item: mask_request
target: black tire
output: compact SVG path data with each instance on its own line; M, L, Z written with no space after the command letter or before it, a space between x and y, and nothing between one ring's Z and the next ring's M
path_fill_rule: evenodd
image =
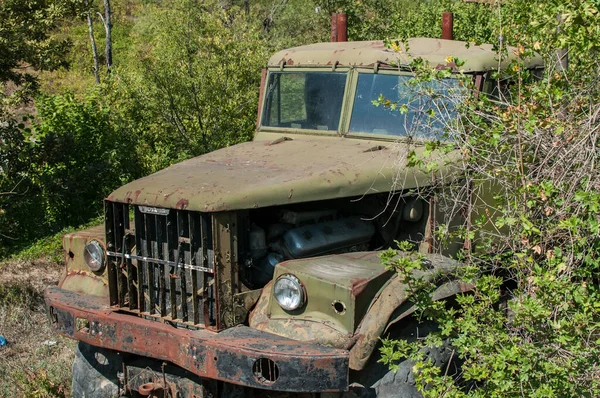
M416 384L413 368L415 363L411 360L405 358L398 366L397 372L385 369L380 378L371 385L370 393L363 394L364 396L386 398L423 398L422 393L418 391ZM454 374L456 371L456 366L449 366L450 361L453 359L453 351L449 344L446 340L440 347L424 347L422 351L428 359L432 361L434 365L441 368L444 373L447 368ZM414 341L418 338L422 338L431 332L437 330L437 326L428 323L422 324L415 322L410 322L393 338L404 339L410 341ZM374 355L374 361L378 360L380 355ZM375 366L381 372L381 364L377 364L380 366Z
M417 390L413 369L414 361L410 360L404 360L399 366L396 372L390 371L376 383L373 387L376 393L375 397L398 398L423 398L422 393ZM450 359L452 351L447 343L442 346L432 348L428 347L424 349L425 356L433 361L434 365L444 370Z
M75 359L73 364L72 377L72 394L73 398L111 398L120 396L118 374L122 369L122 358L117 352L92 346L83 342L79 342L75 352Z

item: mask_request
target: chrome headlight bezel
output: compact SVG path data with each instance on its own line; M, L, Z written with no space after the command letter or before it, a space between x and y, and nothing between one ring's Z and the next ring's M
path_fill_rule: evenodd
M102 245L99 241L95 240L90 240L84 247L84 260L87 266L94 272L102 272L105 266L105 260L106 254L104 249Z
M306 293L304 287L298 278L291 274L284 274L277 278L273 286L273 296L275 300L281 308L287 311L295 311L303 307L306 302ZM291 294L284 295L285 292L290 292Z

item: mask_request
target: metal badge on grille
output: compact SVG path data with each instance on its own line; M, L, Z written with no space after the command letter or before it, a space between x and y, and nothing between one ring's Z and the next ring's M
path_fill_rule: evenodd
M143 213L148 214L162 215L165 216L169 214L170 210L171 209L164 208L160 208L144 206L139 206L139 210Z

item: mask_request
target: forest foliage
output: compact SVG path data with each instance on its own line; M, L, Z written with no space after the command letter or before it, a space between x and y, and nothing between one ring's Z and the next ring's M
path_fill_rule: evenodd
M450 309L414 291L421 316L436 319L442 331L412 345L391 340L384 343L383 358L391 365L408 355L420 370L418 381L427 397L599 396L600 392L600 292L598 288L600 218L599 130L600 100L597 86L600 19L598 0L505 1L501 6L452 0L405 1L401 0L301 0L221 1L169 0L157 1L114 0L113 40L114 66L109 74L102 66L100 84L94 83L85 10L102 11L102 3L32 0L0 3L3 95L0 121L0 257L66 226L82 224L100 214L102 198L119 185L189 157L251 139L255 122L260 72L269 54L279 49L328 39L331 11L348 12L349 40L441 36L440 15L445 11L455 12L455 39L477 43L489 42L502 54L510 44L523 62L535 50L545 58L547 67L541 78L533 78L518 61L493 76L499 81L509 77L513 83L499 98L475 97L460 104L461 122L451 127L458 138L453 145L464 155L457 166L465 171L472 198L490 184L502 187L491 212L463 205L472 222L453 231L440 224L438 238L469 240L472 250L462 252L463 274L457 276L476 286L473 293L460 296ZM422 346L449 339L463 367L458 376L440 371L424 362ZM411 280L412 270L421 266L421 261L398 261L393 250L383 260L422 292L434 288ZM426 65L415 64L416 81L442 77ZM569 70L555 69L556 49L568 49ZM103 49L102 24L93 18L100 57ZM416 167L435 168L425 159L411 159ZM24 111L34 104L34 115Z

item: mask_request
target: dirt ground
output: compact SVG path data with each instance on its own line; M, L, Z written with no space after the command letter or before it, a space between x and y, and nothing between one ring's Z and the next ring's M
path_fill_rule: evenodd
M0 263L0 333L7 341L7 345L0 348L0 397L70 397L71 369L75 345L72 340L62 338L52 332L44 310L43 293L45 287L57 283L62 266L48 259L41 259L34 261L22 261L8 260Z

